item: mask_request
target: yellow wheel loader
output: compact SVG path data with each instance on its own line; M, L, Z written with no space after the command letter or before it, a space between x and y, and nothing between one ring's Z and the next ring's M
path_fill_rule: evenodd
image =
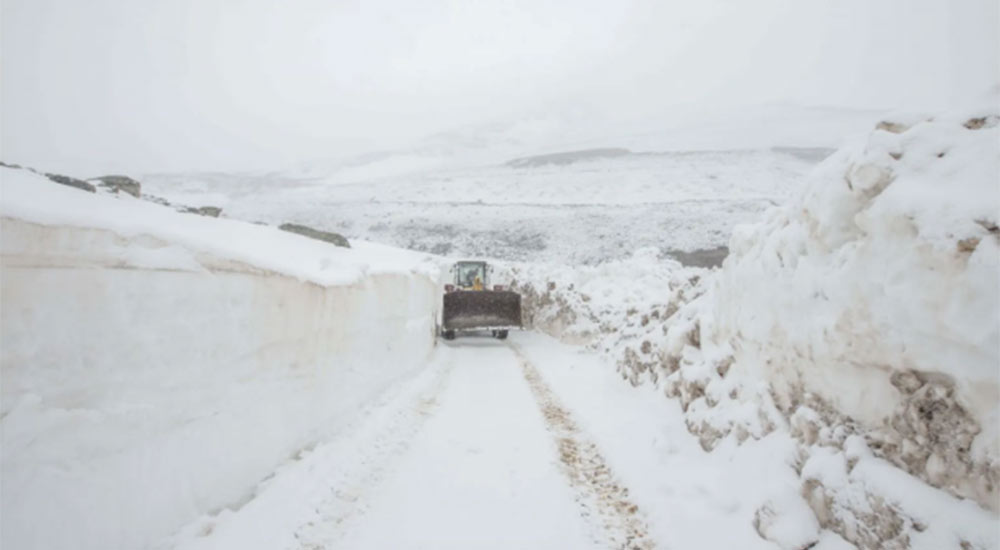
M510 328L521 328L521 298L519 294L499 285L491 287L488 282L493 268L483 261L459 261L451 268L455 282L445 285L443 298L442 319L442 336L447 340L455 339L457 332L470 331L489 330L495 338L506 339Z

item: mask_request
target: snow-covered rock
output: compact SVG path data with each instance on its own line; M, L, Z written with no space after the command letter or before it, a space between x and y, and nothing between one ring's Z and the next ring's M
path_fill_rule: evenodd
M121 175L108 175L95 178L91 181L97 181L99 186L104 190L112 194L116 194L120 192L126 193L136 198L141 198L141 183L127 176Z
M359 407L422 366L433 345L438 294L437 267L416 254L356 241L350 250L266 226L178 213L166 207L122 195L93 194L53 183L27 170L0 168L0 216L3 317L0 321L2 384L2 547L36 549L66 548L101 549L144 547L206 513L242 503L267 474L350 419Z

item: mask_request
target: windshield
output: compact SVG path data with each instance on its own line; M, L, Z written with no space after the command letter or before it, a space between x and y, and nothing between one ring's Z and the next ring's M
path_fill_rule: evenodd
M457 275L456 285L462 287L474 287L476 280L478 277L480 285L484 285L486 280L485 275L485 264L481 263L459 263L457 266Z

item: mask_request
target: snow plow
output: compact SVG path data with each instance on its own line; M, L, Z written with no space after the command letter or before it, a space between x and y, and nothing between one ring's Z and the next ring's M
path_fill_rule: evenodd
M521 328L521 296L517 293L498 285L490 287L488 278L493 268L483 261L459 261L452 267L455 282L445 285L443 298L442 319L442 336L447 340L455 339L457 332L484 330L489 330L495 338L505 339L510 328Z

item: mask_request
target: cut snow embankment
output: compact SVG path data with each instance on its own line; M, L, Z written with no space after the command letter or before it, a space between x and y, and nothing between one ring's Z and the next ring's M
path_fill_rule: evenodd
M513 276L525 296L536 327L577 340L583 338L615 358L623 375L635 384L651 381L682 402L689 428L709 451L730 438L740 442L782 430L798 440L800 459L791 465L802 484L792 499L805 499L822 528L834 531L859 548L996 548L1000 456L997 407L1000 402L1000 229L1000 129L995 104L988 108L930 119L914 117L879 124L866 140L842 150L819 166L801 196L770 212L761 223L739 229L730 241L731 255L720 270L709 275L664 265L657 270L641 258L606 267L609 276L596 280L594 270L550 272L536 266L515 267ZM786 539L774 526L780 524L786 502L762 505L754 520L760 534L785 548L798 548L803 539ZM599 299L607 293L638 296L628 308ZM637 272L646 289L628 288Z
M241 503L276 466L336 429L353 411L397 380L419 370L433 345L438 294L437 267L420 255L364 243L348 250L265 226L184 214L144 201L83 193L23 170L0 169L2 245L2 546L13 548L140 548L205 513Z

